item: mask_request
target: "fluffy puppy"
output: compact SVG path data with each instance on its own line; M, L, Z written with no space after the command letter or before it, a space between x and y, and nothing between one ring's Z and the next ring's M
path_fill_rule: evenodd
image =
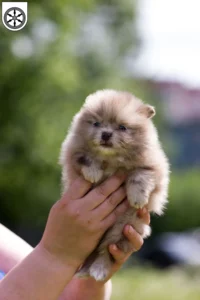
M88 258L78 273L79 276L90 276L100 281L104 280L109 273L113 263L113 259L109 253L108 248L108 244L117 244L118 247L125 252L129 252L131 245L122 233L123 228L126 224L130 224L144 237L150 236L150 227L144 224L137 216L137 209L147 206L149 211L161 215L167 199L169 176L169 166L168 161L161 147L156 129L151 119L155 114L155 110L152 106L145 104L128 92L109 90L102 90L88 96L82 108L75 116L73 120L68 134L62 145L60 160L63 167L63 174L62 178L64 190L66 189L78 174L82 174L86 180L90 181L95 186L120 169L126 170L128 176L126 183L127 198L130 204L130 208L123 216L119 217L115 225L106 232L95 250Z

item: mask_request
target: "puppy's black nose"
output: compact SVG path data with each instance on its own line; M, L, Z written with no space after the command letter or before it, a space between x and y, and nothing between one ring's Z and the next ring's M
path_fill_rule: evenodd
M107 141L109 140L112 135L112 133L110 132L102 132L102 137L101 135L102 140Z

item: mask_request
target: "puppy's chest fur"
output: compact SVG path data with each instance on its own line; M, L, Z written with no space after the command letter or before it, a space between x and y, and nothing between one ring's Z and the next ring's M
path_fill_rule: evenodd
M100 167L103 172L103 178L105 178L111 176L119 167L120 166L115 163L114 165L111 161L109 162L108 160L104 160L100 162Z
M110 161L109 159L100 161L100 166L102 170L106 173L109 173L114 171L119 168L127 169L124 162L124 159L114 160L113 161L111 157Z
M124 158L120 157L119 157L115 159L104 159L101 161L100 162L100 166L103 171L105 176L109 176L113 174L115 172L120 169L123 170L128 171L133 170L133 163L127 161L126 162Z
M86 155L81 154L83 155L78 155L77 162L78 164L83 166L90 167L93 163L97 165L102 170L105 175L109 175L113 174L116 170L121 169L128 171L133 169L139 165L135 163L137 162L133 160L135 159L129 160L121 156L112 157L108 158L101 157L100 155L96 154L84 154Z

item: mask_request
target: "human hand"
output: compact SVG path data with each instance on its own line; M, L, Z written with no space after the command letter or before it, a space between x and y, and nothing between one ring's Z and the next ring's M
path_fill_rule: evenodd
M50 212L45 231L39 246L41 247L60 261L72 266L76 269L80 266L96 246L106 230L115 223L116 219L126 211L128 207L128 202L126 199L125 187L121 186L124 181L126 176L120 173L109 178L97 187L90 191L91 183L86 181L80 177L76 179L59 201L54 204Z
M138 251L141 247L143 243L142 237L131 227L131 231L130 234L128 230L130 225L126 225L124 228L124 234L130 242L132 244L133 250L126 254L122 251L118 249L113 248L113 245L110 245L109 248L110 252L116 261L113 266L111 272L105 281L95 281L95 279L91 277L85 278L80 278L74 277L71 281L66 287L59 300L77 299L75 300L84 299L110 299L111 291L112 289L111 280L109 280L122 266L133 252ZM138 215L146 224L150 224L150 215L146 208L138 209ZM72 295L76 295L73 299Z
M127 260L130 256L133 253L139 250L142 246L144 241L140 234L130 225L126 225L124 228L123 232L127 239L128 239L132 246L132 250L127 253L125 253L118 248L117 245L113 244L114 245L109 245L109 250L111 254L115 260L115 262L113 265L112 270L108 277L107 279L106 277L106 281L112 277L114 273L118 271ZM149 225L150 223L150 215L146 207L142 208L144 209L138 209L137 216L142 219L145 224Z

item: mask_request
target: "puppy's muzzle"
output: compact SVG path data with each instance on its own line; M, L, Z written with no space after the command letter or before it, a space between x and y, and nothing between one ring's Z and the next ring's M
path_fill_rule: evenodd
M112 133L110 132L102 132L101 139L106 142L110 140L109 139L112 137Z

